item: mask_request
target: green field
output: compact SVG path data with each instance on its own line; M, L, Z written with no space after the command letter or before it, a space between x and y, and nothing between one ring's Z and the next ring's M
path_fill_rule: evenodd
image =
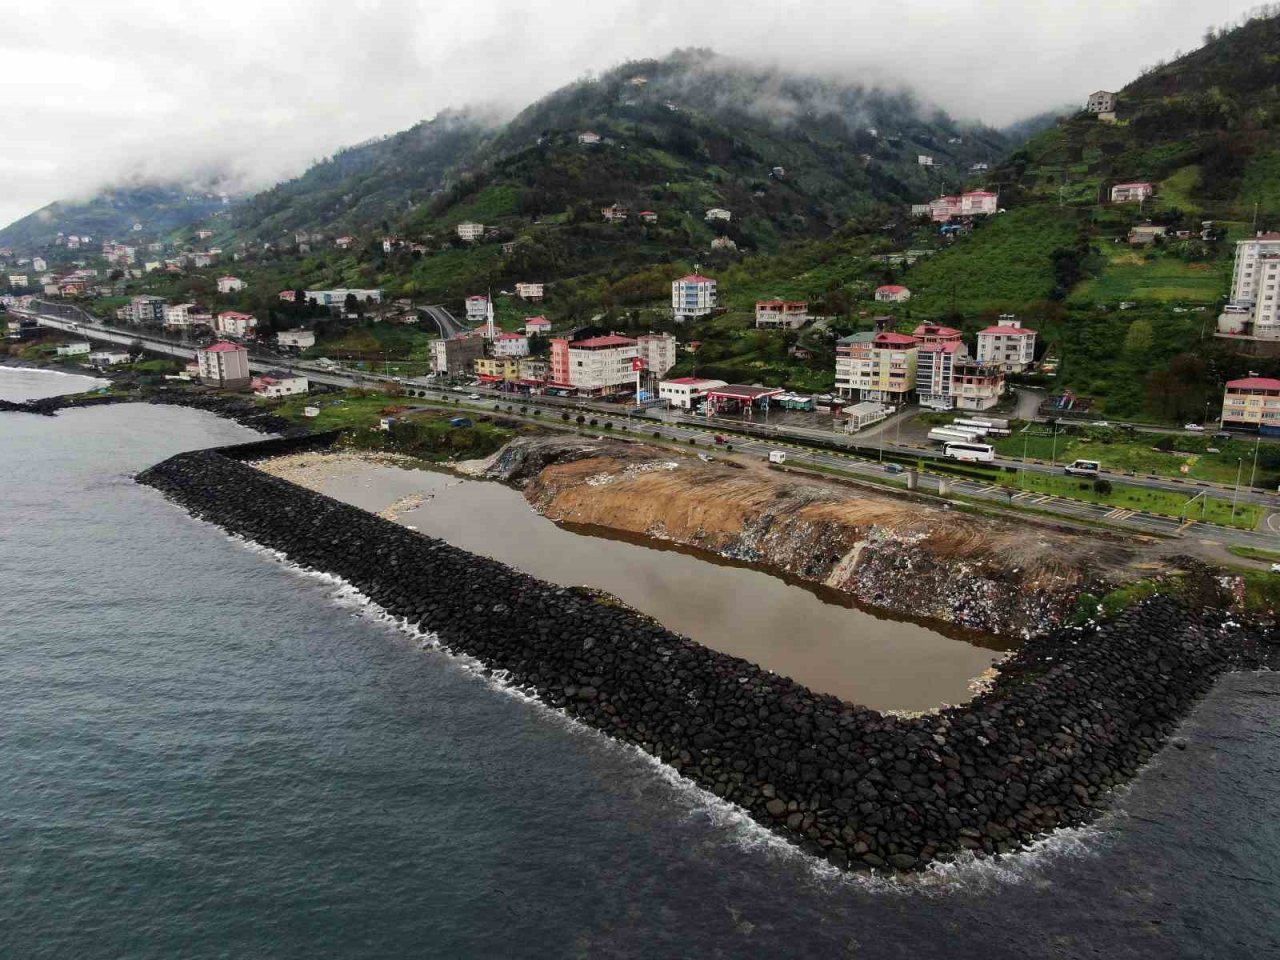
M1260 519L1260 508L1246 504L1238 504L1233 515L1230 499L1204 498L1196 503L1188 514L1186 504L1191 494L1139 487L1116 482L1109 493L1100 493L1095 490L1092 482L1081 478L1025 472L1019 472L1013 486L1018 489L1137 511L1205 521L1252 530Z
M1104 470L1117 473L1128 472L1229 484L1236 483L1238 464L1243 463L1240 475L1242 484L1249 484L1256 443L1240 439L1215 441L1212 437L1134 433L1117 430L1091 430L1079 437L1059 432L1056 440L1042 427L1035 427L1028 433L1017 431L1010 437L997 439L994 445L1001 456L1020 459L1025 455L1031 459L1065 464L1077 459L1092 459L1100 462ZM1280 447L1274 444L1257 444L1258 465L1253 484L1260 489L1273 489L1280 481ZM1167 452L1154 448L1163 437L1169 438L1175 449Z
M1161 303L1216 304L1229 285L1230 261L1187 262L1169 253L1154 251L1149 254L1132 250L1126 246L1114 245L1103 249L1108 259L1100 276L1082 282L1072 293L1071 303L1090 305L1097 303L1114 304L1120 301L1156 301Z

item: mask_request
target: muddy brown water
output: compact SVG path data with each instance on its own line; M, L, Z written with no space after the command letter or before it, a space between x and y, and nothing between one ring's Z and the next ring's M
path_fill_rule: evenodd
M922 710L967 700L972 694L970 683L1017 641L974 636L870 612L832 589L788 580L745 563L726 561L712 554L583 525L560 525L536 513L518 491L496 482L466 479L445 472L349 462L333 469L310 468L305 484L320 492L371 511L382 511L398 503L397 522L472 552L487 556L550 582L601 589L704 645L748 660L816 690L880 710ZM401 502L413 496L424 498L417 506Z

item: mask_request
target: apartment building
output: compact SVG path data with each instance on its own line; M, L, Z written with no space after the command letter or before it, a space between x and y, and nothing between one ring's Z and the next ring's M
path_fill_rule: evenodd
M915 388L918 357L918 341L912 336L890 332L862 332L840 339L837 344L836 369L836 390L842 396L901 405Z
M1010 315L1002 315L1000 324L988 327L978 332L976 357L979 362L997 365L1006 372L1020 372L1030 369L1034 362L1036 331L1022 326L1021 321Z
M645 363L644 369L654 376L661 378L676 364L678 346L675 337L668 333L650 333L639 336L636 341L639 356Z
M786 301L778 299L758 301L755 306L755 325L757 329L800 329L808 320L808 301Z
M692 274L672 281L672 308L674 318L677 322L712 315L717 305L717 283L714 279L697 274Z
M1234 426L1258 430L1264 433L1280 433L1280 379L1260 377L1247 377L1226 382L1223 402L1222 427Z
M600 395L622 392L635 384L640 358L636 340L614 334L572 342L564 338L553 338L551 356L552 380L558 385L571 387L585 395Z
M238 389L248 387L251 381L247 349L241 345L228 342L219 342L207 347L199 348L196 353L200 379L202 383L230 389Z

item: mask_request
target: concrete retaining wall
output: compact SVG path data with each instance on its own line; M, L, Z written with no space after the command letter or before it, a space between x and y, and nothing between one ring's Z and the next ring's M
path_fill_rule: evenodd
M1221 671L1241 662L1248 637L1210 614L1190 614L1168 600L1154 600L1095 632L1070 631L1033 640L1007 665L993 689L966 706L919 718L897 718L838 701L674 634L647 618L576 589L560 588L263 473L240 461L255 454L254 445L179 455L137 476L210 523L284 553L295 563L341 576L392 613L438 634L445 645L501 670L545 703L645 750L817 855L849 868L909 870L971 850L983 854L1011 851L1055 828L1092 818L1112 788L1132 778ZM283 452L277 440L255 447L261 456Z

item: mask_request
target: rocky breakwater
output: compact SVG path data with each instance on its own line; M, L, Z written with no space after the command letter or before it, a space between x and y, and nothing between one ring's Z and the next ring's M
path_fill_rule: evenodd
M489 476L521 486L530 504L550 519L605 527L670 541L751 562L836 589L863 603L902 615L948 622L986 633L1026 637L1069 620L1081 592L1106 593L1105 584L1162 572L1162 564L1150 564L1137 574L1132 543L1107 534L1070 531L1044 523L1014 522L946 509L934 500L912 499L769 470L754 462L739 470L687 454L636 443L553 437L515 440L489 467Z
M135 393L58 396L20 402L0 400L0 412L15 412L52 416L63 410L126 403L147 403L159 405L180 406L201 410L234 421L260 432L294 436L308 433L306 429L257 405L250 400L218 394L179 389L161 389Z
M216 450L176 456L137 476L212 524L285 554L296 564L341 576L394 615L436 634L445 647L471 656L550 706L651 754L811 852L847 868L913 870L971 852L980 855L1010 852L1056 828L1088 821L1164 742L1186 711L1226 668L1257 662L1249 634L1213 615L1189 612L1166 600L1151 601L1101 629L1067 631L1032 639L1005 667L991 689L963 707L912 718L888 716L817 693L739 659L709 650L621 606L580 590L559 588L256 470ZM252 458L252 447L240 447L234 456ZM277 451L269 440L262 455Z

